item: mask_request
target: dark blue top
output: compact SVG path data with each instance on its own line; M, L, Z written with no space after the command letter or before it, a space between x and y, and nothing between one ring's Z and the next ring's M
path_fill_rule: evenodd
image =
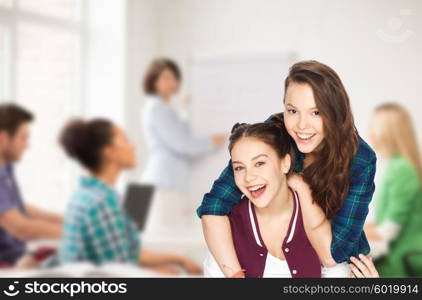
M15 180L12 165L7 165L9 166L0 167L0 215L8 211L16 209L26 215L26 213L20 193L17 184ZM4 262L13 264L21 257L25 250L25 243L17 239L5 230L4 228L0 227L0 262Z

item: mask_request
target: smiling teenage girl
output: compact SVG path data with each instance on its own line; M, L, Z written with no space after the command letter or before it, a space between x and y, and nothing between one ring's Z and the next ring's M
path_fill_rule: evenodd
M322 277L349 277L349 268L344 264L331 268L322 268L317 254L308 240L302 218L302 212L298 194L287 186L287 177L292 171L294 154L288 134L279 116L274 116L268 123L244 124L236 124L233 128L229 147L234 175L236 185L244 195L239 203L234 206L229 216L231 229L237 257L241 266L245 270L244 277ZM210 277L224 277L213 257L209 254L204 264L205 276Z
M376 156L372 149L359 137L354 123L348 96L339 77L330 67L315 61L304 61L293 65L285 82L285 92L284 103L285 107L284 122L287 130L294 143L297 159L293 170L302 175L290 184L299 191L304 181L310 184L313 200L320 207L323 217L328 218L331 224L331 234L325 235L326 239L320 242L326 246L316 249L323 264L329 266L347 261L360 253L367 254L369 250L369 245L362 229L368 212L368 205L372 198L375 186L373 181L375 173ZM226 215L230 213L232 206L240 201L242 193L235 184L231 162L215 182L210 192L205 195L202 203L198 210L198 214L202 219L205 237L209 248L226 276L232 276L240 267L233 244L229 221ZM304 224L309 232L311 242L316 239L322 218L307 217L315 215L315 209L303 207Z

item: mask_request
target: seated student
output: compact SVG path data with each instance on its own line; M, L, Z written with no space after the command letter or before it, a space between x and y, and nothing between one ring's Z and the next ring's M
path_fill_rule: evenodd
M62 133L60 140L64 149L69 156L77 161L89 172L90 176L81 178L79 185L70 202L66 212L63 235L59 252L59 260L63 263L67 263L87 261L98 265L107 262L116 262L138 264L163 272L173 271L175 265L180 266L190 273L197 274L201 273L201 268L188 258L179 255L154 253L140 248L139 233L135 224L124 211L121 205L119 196L114 187L118 177L123 170L136 166L134 148L122 130L111 122L103 119L95 119L90 121L75 120L66 125Z
M242 270L234 276L246 277L347 277L351 274L347 263L339 264L332 267L322 267L319 257L307 236L307 230L304 225L301 204L298 196L304 194L304 188L299 194L288 186L287 176L291 173L294 163L293 150L291 146L289 136L279 115L274 115L268 123L244 124L236 124L233 128L229 146L235 182L237 186L243 194L241 201L233 207L229 217L235 249ZM213 257L209 254L204 264L205 276L216 277L225 277ZM365 276L376 276L376 272L371 261L365 257L361 257L367 268L357 265ZM312 203L311 194L309 191L305 198L307 202ZM325 222L324 226L330 230L329 222Z
M24 203L21 197L18 186L14 176L13 163L18 162L28 146L29 130L29 124L33 119L33 115L23 108L14 104L1 104L0 107L0 266L6 267L15 265L25 252L25 242L37 239L58 239L61 235L62 221L62 217L58 215L44 211L35 207Z
M422 277L422 237L421 233L422 225L422 165L416 135L410 115L405 108L396 103L384 103L376 108L373 114L371 124L371 142L378 155L387 163L384 175L380 184L375 204L376 204L375 223L366 224L365 231L370 242L374 244L374 253L383 256L375 262L381 276L390 277L402 277L417 276ZM413 272L406 268L406 258L409 254L410 261Z

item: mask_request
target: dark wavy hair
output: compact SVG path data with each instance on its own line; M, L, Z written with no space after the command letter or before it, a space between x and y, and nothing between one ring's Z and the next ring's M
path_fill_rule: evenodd
M93 172L99 171L102 166L102 160L101 153L104 148L112 143L113 135L113 124L111 121L104 119L94 119L89 121L85 121L80 119L74 119L67 123L61 133L59 140L61 145L69 157L74 159L80 163L84 167Z
M292 146L290 137L285 127L282 114L274 114L267 122L263 123L248 124L246 123L237 123L233 126L229 140L229 144L228 148L230 153L235 145L240 139L250 137L258 139L273 148L276 152L279 158L284 158L288 153L291 158L291 166L287 175L291 173L293 169L295 160L294 151Z
M5 130L10 136L14 136L21 124L32 122L35 116L31 112L20 106L16 104L8 102L10 103L4 103L0 104L0 131Z
M285 81L285 94L290 83L308 84L312 89L316 104L322 118L325 137L322 146L315 155L315 160L303 170L303 175L306 182L311 186L313 198L325 212L327 218L331 218L342 206L348 193L350 184L350 168L353 158L357 151L358 147L358 133L355 126L351 108L349 98L341 80L335 71L326 65L316 61L303 61L295 64L291 67L288 75Z

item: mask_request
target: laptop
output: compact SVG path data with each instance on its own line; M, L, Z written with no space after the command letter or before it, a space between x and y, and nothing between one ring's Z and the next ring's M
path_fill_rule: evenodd
M143 231L145 228L154 192L154 186L147 184L132 183L127 186L123 207L125 211L132 219L136 224L139 230Z

